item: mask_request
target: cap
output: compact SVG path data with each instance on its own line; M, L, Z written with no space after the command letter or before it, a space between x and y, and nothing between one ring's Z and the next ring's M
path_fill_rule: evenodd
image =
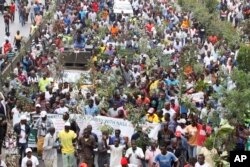
M27 120L27 119L26 115L21 115L20 120Z
M70 122L67 121L65 124L65 126L71 126Z
M81 162L80 167L87 167L87 164L86 163L82 163Z
M128 165L128 162L126 158L124 157L122 157L121 161L121 165Z
M182 124L180 123L186 124L186 120L182 118L183 119L178 120L177 123Z
M36 104L35 107L41 107L41 105L40 104Z
M41 111L40 116L43 117L47 116L47 112L45 111Z
M153 112L154 114L154 108L150 108L148 111L148 113L152 114Z
M25 153L32 152L32 149L30 148L26 148Z
M176 137L181 137L181 132L180 131L176 131L175 134Z
M173 97L170 97L170 100L175 100L175 97L171 96Z

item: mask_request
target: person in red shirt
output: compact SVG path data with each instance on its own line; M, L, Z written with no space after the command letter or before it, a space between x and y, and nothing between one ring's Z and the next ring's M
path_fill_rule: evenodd
M150 99L147 97L145 97L145 93L143 92L141 92L141 96L138 97L136 101L136 104L139 106L146 104L150 104Z
M175 98L173 97L171 97L170 100L170 106L178 115L180 110L179 104L178 106L175 102Z
M11 17L11 21L14 22L15 16L15 12L16 8L14 2L11 2L10 9L9 7Z
M204 145L204 143L206 139L212 132L212 128L209 126L203 123L199 123L201 124L198 124L197 129L198 127L198 134L197 138L196 143L198 147L197 148L197 154L200 150Z
M5 42L3 45L3 54L6 55L10 50L12 46L11 45L11 44L7 38Z
M212 43L213 45L218 42L218 37L216 35L212 35L208 37L208 41Z
M92 3L92 8L95 13L97 13L99 9L98 3L95 1L93 2Z
M147 33L151 33L152 31L152 27L153 29L154 25L150 20L146 26L146 29Z

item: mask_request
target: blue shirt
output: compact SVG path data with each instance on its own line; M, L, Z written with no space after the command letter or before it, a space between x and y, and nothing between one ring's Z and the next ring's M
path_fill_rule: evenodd
M94 105L91 109L89 105L87 105L84 107L85 115L87 115L96 116L98 113L98 107Z
M71 22L70 18L66 17L65 19L64 17L64 22L68 27L71 23Z
M159 164L159 167L172 167L172 162L176 162L178 160L176 156L172 153L171 152L167 152L167 153L166 155L160 154L158 154L155 158L155 162Z

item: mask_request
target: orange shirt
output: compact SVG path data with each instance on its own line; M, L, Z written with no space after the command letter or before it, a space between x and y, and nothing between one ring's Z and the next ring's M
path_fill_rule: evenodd
M139 97L136 101L137 106L138 105L145 104L150 104L150 99L146 97L143 99Z
M183 20L182 25L180 25L184 28L189 28L189 20Z
M118 32L119 30L117 26L112 26L110 32L111 30L111 33L113 36L118 34Z
M186 130L186 134L187 133L189 137L188 140L188 144L192 145L196 145L197 143L198 132L198 128L196 127L191 126L193 125L188 125L185 130Z

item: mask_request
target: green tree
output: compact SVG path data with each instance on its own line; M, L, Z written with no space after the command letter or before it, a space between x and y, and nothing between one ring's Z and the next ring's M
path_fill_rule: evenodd
M246 45L242 45L240 48L237 59L238 64L238 68L241 70L246 71L244 72L249 72L250 70L250 47Z

